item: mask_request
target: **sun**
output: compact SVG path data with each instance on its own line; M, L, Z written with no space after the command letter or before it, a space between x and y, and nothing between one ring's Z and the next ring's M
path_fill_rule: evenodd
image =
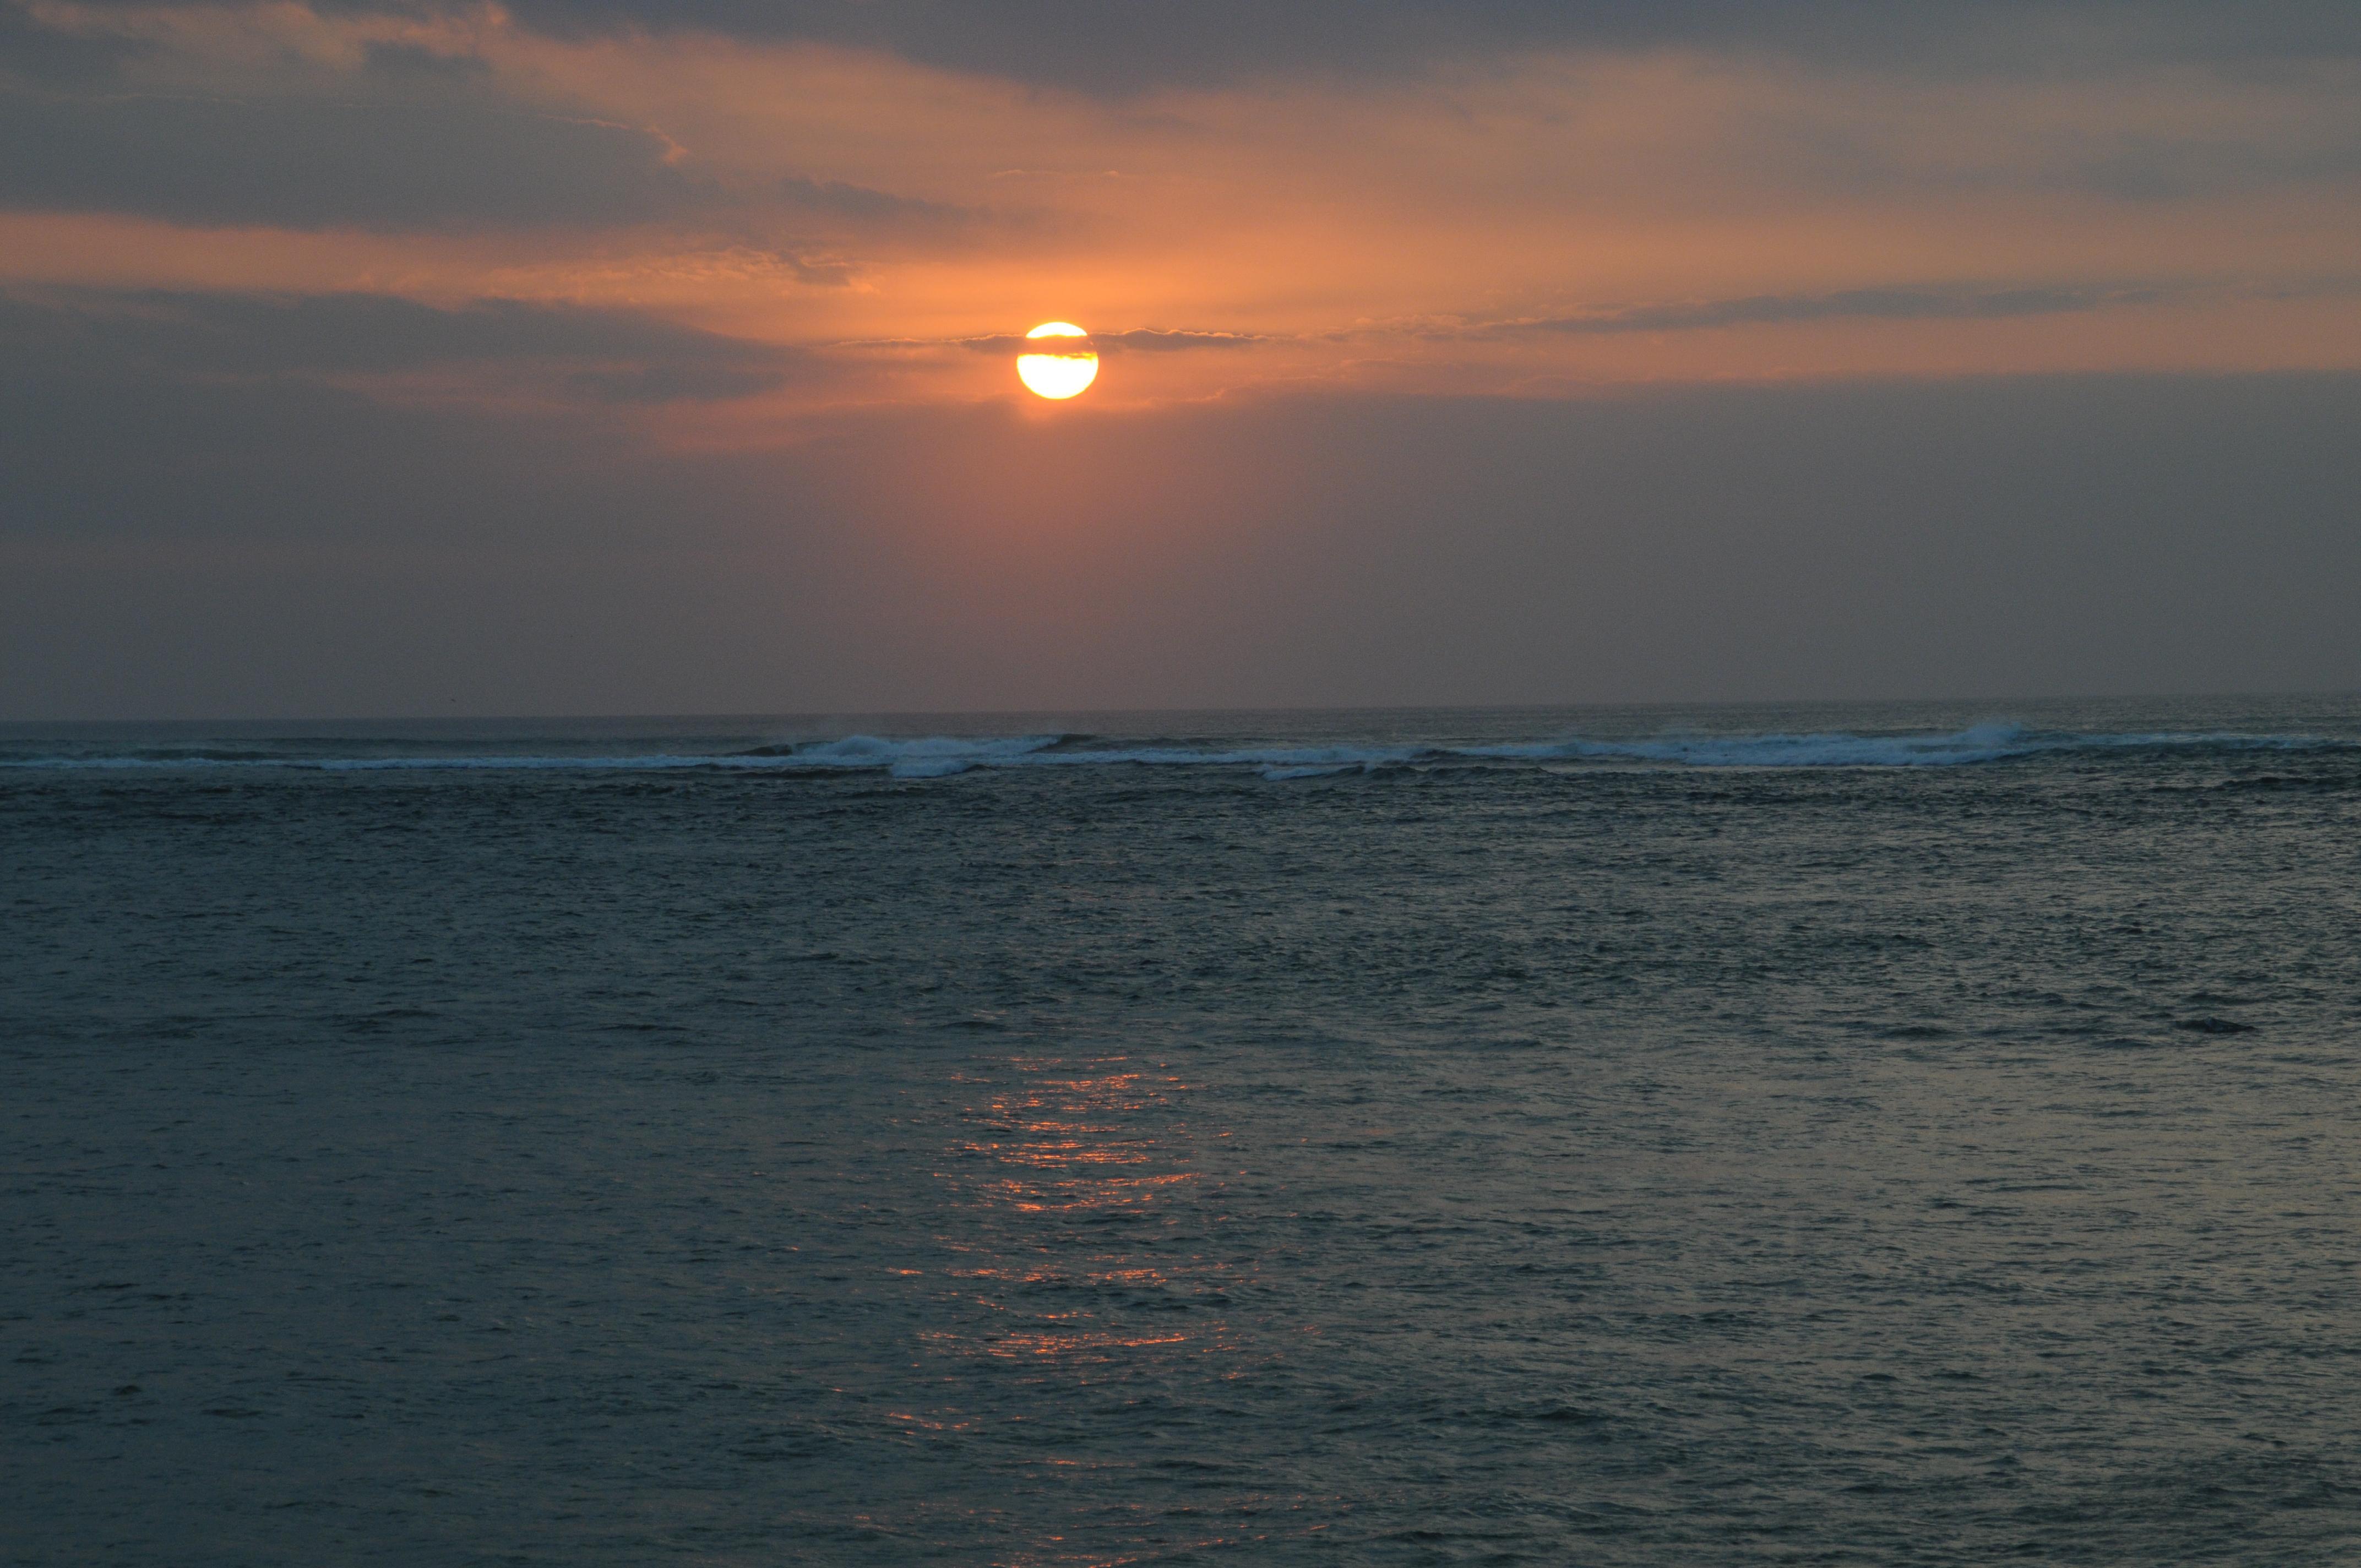
M1061 352L1024 354L1017 358L1017 372L1027 388L1043 398L1060 400L1077 396L1093 383L1098 368L1098 356L1088 345L1087 334L1082 327L1064 322L1051 322L1034 327L1027 335L1028 339L1084 339L1082 343Z

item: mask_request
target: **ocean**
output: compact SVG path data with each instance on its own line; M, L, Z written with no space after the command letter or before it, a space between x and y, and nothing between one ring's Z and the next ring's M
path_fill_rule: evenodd
M1609 1564L2331 1563L2361 1552L2361 698L1724 707L0 727L0 1557L12 1564Z

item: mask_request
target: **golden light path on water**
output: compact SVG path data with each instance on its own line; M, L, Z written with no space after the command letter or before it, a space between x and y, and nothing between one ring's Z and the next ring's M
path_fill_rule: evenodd
M1089 1061L1018 1057L1005 1063L1014 1080L994 1072L983 1099L967 1110L968 1134L951 1148L960 1207L997 1220L952 1243L973 1260L960 1272L1004 1322L981 1335L941 1335L939 1348L1003 1359L1027 1359L1087 1378L1094 1366L1115 1375L1135 1353L1222 1354L1235 1350L1225 1318L1213 1317L1173 1327L1170 1313L1176 1299L1198 1307L1225 1305L1222 1277L1235 1268L1188 1245L1171 1246L1176 1229L1202 1241L1184 1199L1198 1195L1203 1184L1185 1127L1170 1124L1180 1080L1165 1069L1119 1057ZM1071 1245L1076 1223L1093 1226L1093 1244L1078 1250Z
M1239 1255L1228 1230L1227 1132L1194 1122L1191 1084L1170 1063L1120 1055L1081 1057L1016 1054L974 1057L958 1071L958 1124L937 1171L951 1227L934 1237L949 1253L959 1292L917 1336L921 1355L945 1369L944 1385L972 1387L979 1373L1021 1396L1021 1417L993 1412L972 1402L891 1409L886 1418L919 1442L971 1444L1016 1441L1030 1456L1026 1482L1002 1504L962 1509L962 1530L984 1519L1019 1519L1095 1474L1154 1472L1179 1462L1204 1484L1220 1462L1192 1452L1178 1457L1153 1445L1111 1445L1092 1421L1055 1413L1159 1406L1209 1375L1223 1385L1277 1366L1281 1353L1240 1316L1240 1300L1259 1289L1256 1260ZM1312 1517L1321 1500L1244 1476L1224 1479L1221 1507L1198 1522L1191 1549L1248 1546L1328 1528ZM1053 1539L997 1559L1018 1568L1064 1568L1117 1561ZM923 1508L896 1522L895 1530L928 1530Z
M1060 400L1077 396L1093 382L1098 369L1098 356L1087 345L1088 334L1081 327L1066 322L1050 322L1037 326L1027 333L1027 340L1082 340L1078 346L1055 353L1034 353L1020 356L1016 363L1019 376L1028 389L1047 400Z

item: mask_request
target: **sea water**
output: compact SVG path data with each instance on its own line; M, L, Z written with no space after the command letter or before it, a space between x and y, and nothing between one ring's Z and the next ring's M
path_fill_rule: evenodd
M1276 1563L2320 1563L2361 1560L2361 702L2311 699L1886 707L0 728L0 1557L14 1564Z

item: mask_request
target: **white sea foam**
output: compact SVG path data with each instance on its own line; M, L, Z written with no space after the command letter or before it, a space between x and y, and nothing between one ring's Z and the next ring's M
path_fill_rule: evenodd
M1990 762L2050 748L2021 726L1996 722L1943 734L1861 736L1845 732L1772 733L1748 735L1673 735L1631 740L1573 739L1527 747L1479 749L1478 752L1532 758L1626 759L1709 767L1925 767Z
M900 740L857 734L842 739L798 745L778 756L764 755L743 760L792 769L885 769L895 776L917 778L945 776L992 763L1006 763L1032 756L1060 744L1065 738L1057 734L973 738L939 736Z
M1274 782L1331 776L1345 773L1372 771L1377 764L1347 762L1330 764L1293 765L1266 765L1260 769L1260 777Z
M1841 731L1727 733L1685 732L1612 738L1576 735L1514 742L1200 746L1170 742L1133 745L1058 734L893 738L862 734L725 753L345 755L189 748L169 752L0 757L0 768L132 770L273 768L345 772L532 770L632 772L701 770L783 773L872 772L908 780L939 779L980 769L1116 766L1249 769L1276 783L1418 765L1617 764L1703 768L1926 768L1996 762L2041 754L2152 750L2180 752L2350 750L2356 741L2302 734L2037 731L2017 723L1993 722L1948 732L1861 734Z

